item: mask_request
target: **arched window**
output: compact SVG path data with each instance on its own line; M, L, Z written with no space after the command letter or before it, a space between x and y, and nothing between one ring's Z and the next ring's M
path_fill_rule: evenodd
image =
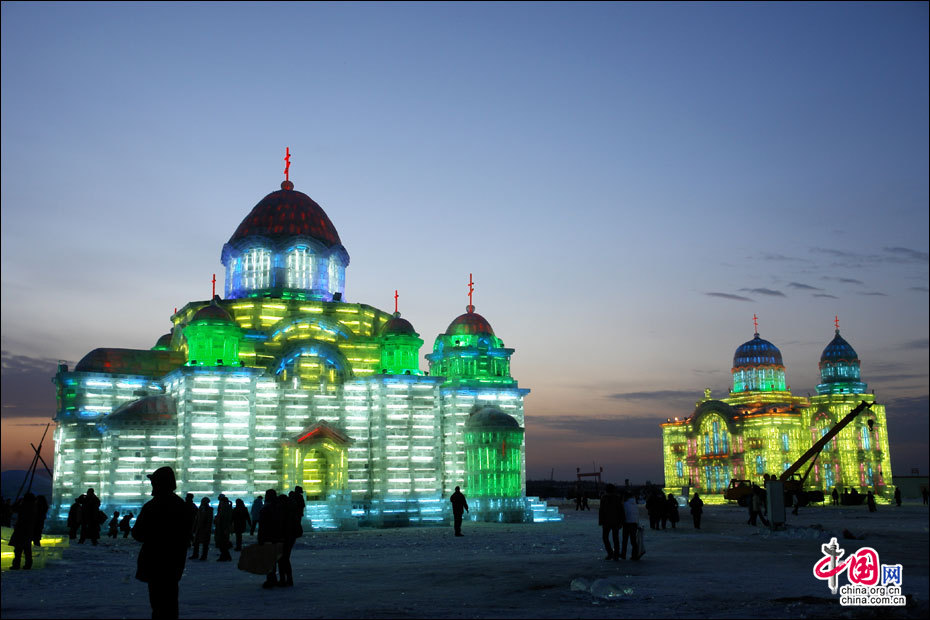
M288 288L308 290L313 288L313 283L314 257L308 247L299 246L288 252L286 256L286 285Z
M252 290L264 288L270 286L271 266L271 252L262 248L254 248L245 252L241 257L242 263L242 285L245 290Z
M703 455L721 455L729 453L729 435L725 421L718 414L711 414L701 423L702 451Z

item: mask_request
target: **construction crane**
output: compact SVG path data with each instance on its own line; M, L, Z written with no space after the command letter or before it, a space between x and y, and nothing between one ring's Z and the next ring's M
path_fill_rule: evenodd
M797 494L800 505L805 505L811 502L823 502L824 498L822 490L805 492L803 486L821 451L828 443L863 411L870 408L873 403L862 401L816 442L796 461L782 473L778 480L784 484L785 503L788 504L792 494ZM804 472L803 476L797 473L810 460L810 464ZM868 423L871 432L874 422L870 419Z

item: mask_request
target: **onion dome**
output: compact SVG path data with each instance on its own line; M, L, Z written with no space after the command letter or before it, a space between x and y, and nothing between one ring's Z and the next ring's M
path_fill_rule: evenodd
M732 393L756 391L785 391L787 387L785 377L785 369L781 353L777 347L768 341L760 338L759 333L755 332L753 339L739 346L734 354L732 371L733 383Z
M782 354L778 348L767 340L761 339L758 333L755 333L753 339L739 346L734 354L733 363L733 367L737 368L749 366L783 366Z
M471 430L504 429L520 430L520 426L516 419L493 406L486 406L470 414L465 424L465 428Z
M448 335L472 335L481 333L494 335L494 331L487 320L479 314L474 312L474 305L469 305L466 309L466 313L459 316L452 321L445 332Z
M834 339L830 342L824 350L820 359L821 366L826 363L836 363L840 362L851 363L860 363L856 352L846 340L840 336L839 330L836 330Z
M304 193L294 190L291 181L284 181L281 185L282 189L269 194L262 199L242 221L227 243L231 245L247 237L260 236L274 239L287 237L298 236L313 238L327 247L341 246L341 242L336 229L321 206Z
M190 322L204 321L233 323L234 322L230 314L218 304L219 296L215 296L211 302L197 311L192 318Z
M861 381L860 368L860 361L856 352L840 334L837 328L834 338L823 351L819 364L822 382L816 387L818 394L866 393L867 385Z
M182 365L185 358L183 353L175 351L145 350L114 348L98 348L90 352L81 359L75 367L74 372L95 372L138 375L160 377Z
M401 317L399 312L395 312L390 320L388 320L382 328L381 333L382 336L393 335L404 335L419 336L410 322L402 318Z

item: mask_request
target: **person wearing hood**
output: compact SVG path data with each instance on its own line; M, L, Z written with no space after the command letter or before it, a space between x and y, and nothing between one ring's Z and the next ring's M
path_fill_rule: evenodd
M150 605L152 609L152 618L179 618L179 583L185 567L187 549L190 543L189 514L183 500L175 493L176 481L174 471L166 465L148 476L152 484L153 499L144 504L131 531L133 538L142 543L137 564L136 578L148 584Z

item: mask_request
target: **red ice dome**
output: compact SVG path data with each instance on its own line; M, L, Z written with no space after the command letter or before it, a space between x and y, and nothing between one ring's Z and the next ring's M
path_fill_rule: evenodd
M339 236L334 226L323 209L317 203L304 193L294 190L292 182L286 181L282 183L282 189L271 193L262 199L242 221L227 243L232 244L246 237L259 236L274 238L297 236L311 237L329 247L341 245Z

